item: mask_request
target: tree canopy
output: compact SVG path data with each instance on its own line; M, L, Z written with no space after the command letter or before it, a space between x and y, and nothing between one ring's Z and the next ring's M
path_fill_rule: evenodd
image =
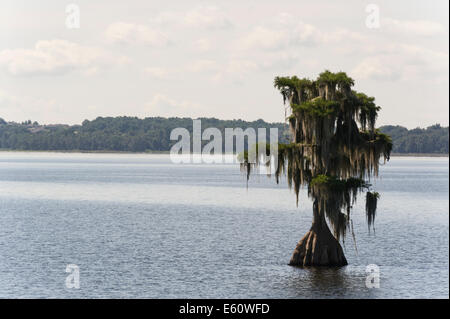
M370 190L370 179L378 176L380 159L385 161L389 160L392 147L392 142L389 136L374 128L380 107L375 104L375 99L363 93L352 90L354 81L343 72L333 73L326 70L314 80L295 77L275 77L274 87L280 91L284 102L290 109L290 114L287 118L292 138L290 143L278 145L277 165L275 175L277 183L282 175L286 176L289 187L294 187L297 198L301 187L307 187L309 195L314 201L319 213L327 217L337 239L344 235L350 218L350 210L359 192ZM368 191L366 197L366 208L367 220L370 226L374 219L379 193ZM248 174L256 164L245 161L241 164Z

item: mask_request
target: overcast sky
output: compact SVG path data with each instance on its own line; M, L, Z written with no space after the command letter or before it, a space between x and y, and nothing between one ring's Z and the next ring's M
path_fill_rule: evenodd
M283 121L284 114L281 95L272 87L275 75L292 75L314 78L325 69L347 72L356 82L355 89L375 97L382 109L378 124L399 124L410 128L438 123L448 126L449 108L449 33L448 0L418 1L366 1L356 0L336 1L262 0L190 1L186 0L68 1L45 0L37 1L2 0L0 6L0 117L11 121L36 120L41 123L77 123L100 116L180 116L254 120L261 118L267 121ZM73 27L73 11L66 13L66 6L71 3L78 5L80 12L80 28L68 28L66 22ZM380 28L369 28L374 22L366 8L371 2L379 7Z

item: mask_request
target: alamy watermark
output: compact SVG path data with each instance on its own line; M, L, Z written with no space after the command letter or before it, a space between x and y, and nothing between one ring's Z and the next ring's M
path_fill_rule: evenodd
M376 288L380 288L380 270L378 265L374 264L371 264L366 267L366 272L367 274L365 283L367 288L370 289Z
M65 272L70 274L66 277L65 283L67 289L79 289L80 287L80 271L78 266L74 264L70 264L66 266L66 268Z
M65 9L66 14L67 14L65 22L66 27L69 29L76 29L80 28L80 9L78 5L73 3L72 4L68 4Z
M193 120L192 134L185 128L176 128L171 131L170 138L171 141L178 141L170 148L170 157L172 162L177 164L186 163L241 163L246 162L252 164L258 163L262 166L270 162L273 167L276 167L278 156L278 128L269 128L269 133L267 136L267 128L246 128L245 130L241 128L224 128L224 137L220 129L213 127L208 127L202 133L202 125L201 120ZM208 143L201 143L207 141Z
M373 4L368 4L365 9L366 13L368 13L365 22L366 27L370 29L376 29L380 28L380 9L378 5L371 3Z

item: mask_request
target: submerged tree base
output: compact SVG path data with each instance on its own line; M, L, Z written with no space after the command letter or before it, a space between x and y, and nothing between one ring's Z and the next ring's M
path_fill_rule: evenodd
M297 245L290 262L294 266L314 266L337 267L348 265L339 240L344 240L346 232L350 224L350 213L359 193L367 190L366 201L366 211L369 228L374 221L379 194L371 191L369 181L372 176L378 177L380 160L384 156L384 163L389 159L393 144L391 138L375 129L375 124L380 107L375 104L375 99L352 89L354 81L343 72L333 73L326 70L314 81L304 78L293 77L275 77L274 85L282 94L284 103L288 102L292 114L287 117L292 137L290 144L281 144L277 145L278 155L265 162L266 167L275 166L275 176L278 183L281 175L286 175L289 188L294 188L298 204L298 197L301 187L308 187L308 197L313 198L313 222L310 230ZM260 154L250 160L249 154L260 153L264 154L264 150L260 148L252 153L244 153L240 167L247 172L247 180L252 169L260 164ZM273 145L266 145L266 155L272 154Z
M328 228L320 230L313 226L309 232L300 240L291 258L289 265L294 266L332 266L337 267L344 266L348 264L343 252L343 250L340 244L332 234Z

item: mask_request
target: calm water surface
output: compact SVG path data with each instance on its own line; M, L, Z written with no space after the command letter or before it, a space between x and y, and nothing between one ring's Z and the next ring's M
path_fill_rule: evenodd
M236 165L175 165L164 155L34 153L0 152L0 297L113 298L426 298L449 298L449 158L394 158L381 169L381 177L374 186L381 193L375 225L376 233L369 234L365 220L363 197L357 204L352 214L357 250L351 236L346 238L345 251L350 266L337 269L301 269L286 265L298 240L307 232L311 224L312 206L305 193L301 193L299 209L295 205L295 196L287 187L284 180L280 185L264 176L252 177L247 191L245 180ZM65 288L66 267L70 263L80 267L80 290ZM380 267L381 280L379 289L366 289L366 267L370 263Z

